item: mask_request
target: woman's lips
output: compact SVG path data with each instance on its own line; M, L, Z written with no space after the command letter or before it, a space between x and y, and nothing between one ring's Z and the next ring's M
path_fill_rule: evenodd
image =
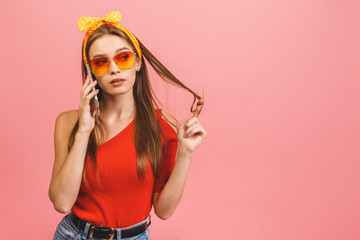
M114 82L115 81L124 80L126 79L120 78L115 78L111 80L110 84Z
M115 82L109 83L113 86L118 86L122 85L125 81L120 81L119 82Z
M123 84L125 80L126 79L119 78L115 78L109 83L114 86L119 86Z

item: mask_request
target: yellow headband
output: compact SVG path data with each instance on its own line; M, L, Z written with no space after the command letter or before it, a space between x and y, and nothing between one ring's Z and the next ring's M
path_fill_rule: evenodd
M140 46L137 39L136 38L130 31L123 26L119 24L118 24L121 20L121 14L117 11L113 11L102 18L92 17L80 17L78 23L79 30L80 32L84 31L88 29L88 30L85 35L84 39L83 54L85 64L87 64L88 63L85 52L85 49L87 41L90 35L104 23L115 26L115 27L119 28L125 32L129 37L134 45L139 56L140 62L141 64L141 55L142 57Z

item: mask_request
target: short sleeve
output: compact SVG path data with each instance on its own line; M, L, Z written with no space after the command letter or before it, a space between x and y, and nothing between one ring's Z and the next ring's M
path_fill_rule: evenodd
M164 148L165 146L163 146L163 159L161 167L160 166L159 178L155 178L154 188L154 192L161 192L161 191L169 178L172 172L173 168L175 164L176 156L177 156L178 144L177 133L167 121L161 117L161 112L160 114L160 123L164 131L166 142L166 149Z

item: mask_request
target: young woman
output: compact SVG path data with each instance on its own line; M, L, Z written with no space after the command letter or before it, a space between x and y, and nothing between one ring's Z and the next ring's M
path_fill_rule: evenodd
M182 197L189 167L195 150L207 134L198 119L204 101L201 97L189 89L174 77L144 46L130 31L120 24L121 16L119 12L112 12L103 18L81 17L78 23L80 31L88 30L83 41L82 60L83 86L81 90L79 109L63 112L57 117L55 125L55 158L49 190L49 197L58 212L66 214L57 227L54 239L149 239L150 212L153 205L155 214L162 219L168 219L174 212ZM195 110L191 106L192 117L180 125L175 118L158 108L153 95L145 62L143 56L163 79L170 83L184 88L192 93L199 101ZM91 70L92 82L86 72L87 66ZM95 87L96 91L90 91Z

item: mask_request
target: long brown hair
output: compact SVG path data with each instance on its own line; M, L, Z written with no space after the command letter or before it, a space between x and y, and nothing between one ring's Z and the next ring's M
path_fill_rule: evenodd
M147 162L148 156L155 177L158 177L158 175L163 157L162 154L161 137L164 141L164 147L166 152L166 142L163 130L156 117L153 104L159 109L155 99L159 102L155 95L151 86L146 64L143 57L145 57L150 64L163 80L171 84L184 88L194 95L194 106L195 98L202 98L182 83L162 65L142 43L137 37L142 53L141 66L140 70L136 72L136 80L133 87L133 92L136 108L136 113L135 126L133 134L133 139L136 150L137 158L137 171L139 179L144 178L148 166ZM90 134L87 147L83 172L83 178L87 186L89 186L86 177L86 163L88 154L95 167L98 181L99 177L96 155L96 149L99 143L105 138L104 123L99 116L95 116L95 126ZM89 59L89 50L94 41L104 35L113 35L118 36L127 41L132 47L134 52L137 52L130 38L121 29L105 23L92 33L88 39L85 51L87 59ZM75 135L79 126L79 119L78 119L70 135L69 139L68 150L70 150L74 142ZM86 79L86 67L82 56L82 72L83 84ZM98 98L101 102L102 94L102 90L97 83L95 88L99 89ZM91 101L91 109L94 103ZM193 112L193 105L190 112ZM95 79L94 75L91 76Z

